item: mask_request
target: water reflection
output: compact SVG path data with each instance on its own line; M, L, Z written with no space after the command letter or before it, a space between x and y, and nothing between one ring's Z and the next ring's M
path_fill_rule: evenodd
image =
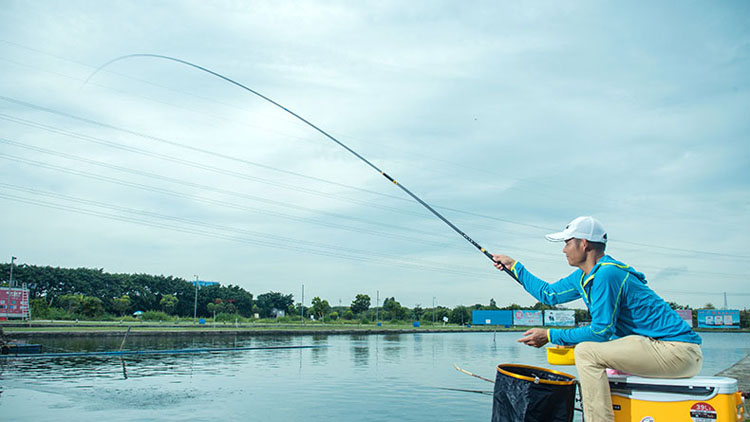
M369 341L372 336L358 335L350 335L350 349L353 362L356 367L366 367L369 365L370 355L370 350Z
M0 360L0 419L5 420L78 420L137 421L238 419L237 415L253 414L253 420L352 419L353 414L358 421L381 421L389 418L409 420L488 420L491 407L491 397L440 388L475 390L492 389L489 384L460 373L453 368L453 363L476 374L492 378L498 363L520 363L547 367L544 351L517 344L518 333L428 333L424 334L264 336L128 337L125 349L140 350L221 347L252 347L313 344L332 346L322 349L252 350L203 354L141 355L120 357L94 356L58 359ZM717 371L701 373L711 375L750 352L750 333L704 336L705 368L720 366ZM118 350L122 338L80 339L46 339L44 345L75 351ZM127 380L123 376L122 361L126 364Z
M404 350L404 346L402 343L402 334L387 334L382 336L384 343L383 352L383 356L386 361L393 362L399 362L401 359L402 351Z

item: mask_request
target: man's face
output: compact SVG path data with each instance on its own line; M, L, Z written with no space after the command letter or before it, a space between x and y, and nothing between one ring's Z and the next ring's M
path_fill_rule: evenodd
M573 238L565 241L565 245L562 252L566 255L569 265L574 267L578 267L584 263L586 258L584 242L582 240Z

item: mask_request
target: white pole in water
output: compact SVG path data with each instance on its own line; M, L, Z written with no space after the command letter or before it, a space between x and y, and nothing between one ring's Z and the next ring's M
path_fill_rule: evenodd
M305 324L304 311L304 284L302 284L302 288L301 307L300 305L301 311L301 317L303 325Z

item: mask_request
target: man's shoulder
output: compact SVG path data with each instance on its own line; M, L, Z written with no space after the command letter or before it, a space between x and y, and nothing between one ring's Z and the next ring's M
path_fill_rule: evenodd
M625 265L618 262L605 262L600 264L595 274L595 278L600 279L622 279L629 271L629 267Z

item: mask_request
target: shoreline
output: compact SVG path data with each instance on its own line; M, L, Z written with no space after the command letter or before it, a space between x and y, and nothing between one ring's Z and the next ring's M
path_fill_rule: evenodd
M30 326L22 323L0 323L0 327L7 337L26 339L50 337L111 337L122 336L130 329L129 336L215 336L322 335L373 335L429 333L513 332L523 332L533 327L477 326L467 327L457 326L417 327L401 325L391 327L370 325L362 326L356 325L350 326L333 324L329 326L292 324L247 324L238 326L221 324L216 325L176 324L140 323L132 324L87 321L83 323L34 323ZM693 329L699 333L711 332L732 333L749 333L750 328L728 330L706 329Z

